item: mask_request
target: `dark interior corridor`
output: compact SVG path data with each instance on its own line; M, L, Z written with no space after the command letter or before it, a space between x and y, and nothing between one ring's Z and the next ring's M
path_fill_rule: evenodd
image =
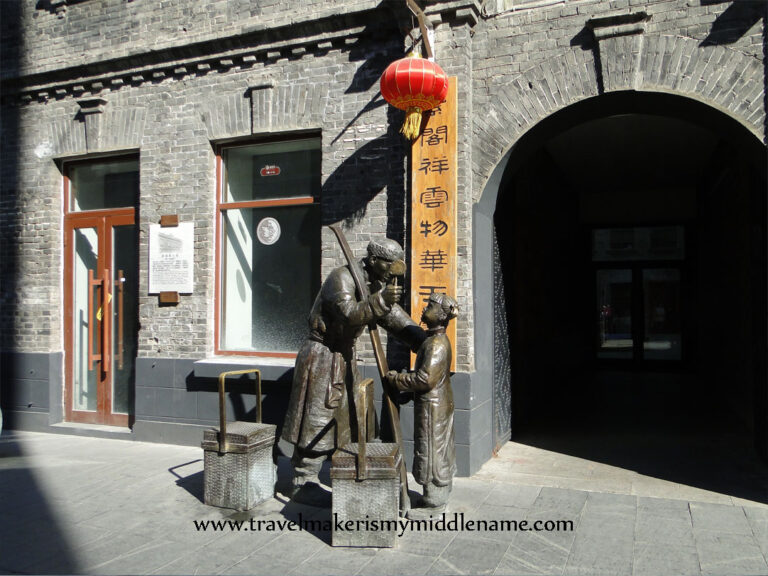
M506 299L512 383L512 439L620 465L628 464L670 477L697 476L674 468L681 459L711 467L718 452L731 459L737 454L765 455L766 397L766 208L765 149L753 135L720 113L693 102L672 96L621 94L570 107L530 132L513 152L500 190L494 218Z

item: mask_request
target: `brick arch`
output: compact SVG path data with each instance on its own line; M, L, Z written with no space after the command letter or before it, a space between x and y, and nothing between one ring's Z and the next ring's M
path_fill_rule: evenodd
M495 179L494 170L504 163L511 148L522 136L541 121L567 106L604 93L632 90L640 92L660 92L684 96L707 104L731 117L753 133L761 142L765 142L765 111L763 107L764 69L762 61L738 51L720 46L701 46L698 40L679 36L654 35L621 37L600 48L599 71L594 52L575 48L557 57L542 62L522 73L488 95L487 102L481 104L482 114L477 114L473 127L473 160L474 200L478 201L489 183Z

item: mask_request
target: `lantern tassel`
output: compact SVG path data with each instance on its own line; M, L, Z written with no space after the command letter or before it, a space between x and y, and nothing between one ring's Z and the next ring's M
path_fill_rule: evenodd
M408 140L412 141L419 137L420 132L422 113L421 109L417 107L409 107L406 112L406 117L400 131Z

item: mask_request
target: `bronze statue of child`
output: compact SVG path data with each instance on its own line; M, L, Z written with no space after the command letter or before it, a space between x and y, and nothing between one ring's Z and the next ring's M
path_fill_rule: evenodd
M386 376L388 382L399 390L414 392L414 458L412 472L416 481L424 487L423 497L418 507L410 512L408 517L444 513L456 468L454 429L454 405L450 379L452 351L446 332L449 321L458 315L458 304L453 298L441 293L432 293L420 319L427 327L427 337L418 350L414 371L402 373L391 371Z

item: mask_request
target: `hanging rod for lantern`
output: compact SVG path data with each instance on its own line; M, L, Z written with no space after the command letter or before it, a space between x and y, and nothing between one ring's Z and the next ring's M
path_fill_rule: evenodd
M425 16L420 7L416 4L415 0L405 0L408 7L418 19L419 27L422 37L422 41L424 45L426 53L428 59L433 59L433 51L429 40Z

